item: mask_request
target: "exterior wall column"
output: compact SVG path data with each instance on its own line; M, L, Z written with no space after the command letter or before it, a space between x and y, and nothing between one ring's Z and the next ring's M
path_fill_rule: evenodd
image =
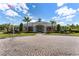
M33 26L33 32L36 32L36 28L37 27Z
M45 25L44 28L44 32L47 32L47 29Z

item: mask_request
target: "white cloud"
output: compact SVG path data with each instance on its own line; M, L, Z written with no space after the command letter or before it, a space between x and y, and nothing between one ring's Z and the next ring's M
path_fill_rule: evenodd
M10 8L14 8L17 12L21 12L25 14L27 14L29 9L25 3L4 3L6 4L2 3L0 5L0 10L1 10L5 13L6 10L13 10Z
M55 11L57 15L58 16L53 17L53 19L55 19L59 21L64 21L62 20L69 22L73 21L73 19L77 14L79 12L79 8L74 9L72 8L68 8L68 6L63 6L61 7Z
M18 16L22 17L18 14L18 12L22 12L24 14L28 14L28 12L29 8L27 7L26 3L0 3L0 10L1 10L3 14L8 15L5 17L11 16L8 18L17 16L20 17ZM14 8L15 10L16 11L13 10ZM13 9L12 10L12 8L13 8Z
M35 19L32 15L32 19L31 22L37 22L38 20L39 19ZM41 21L46 21L46 19L42 19Z
M5 13L6 15L14 17L12 16L19 16L18 13L12 10L7 10Z
M79 13L79 8L77 10Z
M9 3L7 4L13 7L19 8L19 7L23 9L29 9L25 3L12 3L14 4L10 3L12 4Z
M29 16L32 14L30 13L26 14Z
M8 5L1 3L0 4L0 10L5 11L8 9L10 9L8 6Z
M30 16L29 14L29 18L33 20L37 20L34 16Z
M34 17L33 16L29 16L30 19L34 19Z
M25 15L27 13L29 9L26 5L25 3L19 3L18 6L20 9L21 12L22 10Z
M70 15L65 17L66 21L73 21L73 19L72 18L76 16L74 15Z
M73 19L72 18L76 16L74 15L68 15L70 16L65 16L59 17L61 16L53 17L52 19L59 22L60 21L64 21L62 20L67 21L72 21Z
M22 10L23 13L26 14L29 12L26 10Z
M8 4L10 8L11 7L15 8L15 10L19 12L24 12L22 13L27 14L29 9L25 3L15 3L13 4Z
M58 24L62 25L66 25L65 24L64 22L58 22Z
M19 3L20 6L24 9L29 9L26 5L25 3Z
M10 21L15 20L13 18L7 17L5 18L8 19Z
M67 23L68 22L74 21L73 20L71 17L70 19L66 19Z
M58 18L56 16L51 18L53 19L53 20Z
M76 15L70 15L65 17L68 19L72 18Z
M59 16L58 17L56 16L51 18L53 19L52 20L58 21L61 20Z
M64 3L57 3L58 8L59 7L64 5Z
M36 8L36 5L32 5L33 8Z
M36 22L37 20L32 19L31 22Z
M62 7L56 10L56 13L60 16L66 16L71 15L76 13L77 11L71 8L68 8L67 6L63 6L65 7Z
M48 21L46 19L42 19L41 21Z
M79 24L78 22L74 22L75 25Z

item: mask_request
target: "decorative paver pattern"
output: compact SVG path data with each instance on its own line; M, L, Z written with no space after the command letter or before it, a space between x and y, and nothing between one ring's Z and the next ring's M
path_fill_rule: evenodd
M73 56L78 55L79 55L79 37L71 36L61 36L47 35L41 34L37 34L34 36L29 36L19 37L15 37L13 40L12 38L0 39L0 55L3 56L66 56L69 55L67 56L75 55Z

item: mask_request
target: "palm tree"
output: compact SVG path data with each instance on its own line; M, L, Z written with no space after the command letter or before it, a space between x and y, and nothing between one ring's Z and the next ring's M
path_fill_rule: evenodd
M26 22L27 22L27 33L28 31L28 23L32 20L28 17L24 17L23 21Z
M39 17L38 22L41 22L42 19L40 18Z
M56 21L52 21L51 19L50 23L51 21L51 25L52 31L56 31L55 30Z

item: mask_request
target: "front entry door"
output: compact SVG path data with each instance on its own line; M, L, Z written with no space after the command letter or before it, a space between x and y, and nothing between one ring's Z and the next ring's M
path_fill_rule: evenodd
M36 32L44 32L44 26L42 25L37 25L36 28Z

